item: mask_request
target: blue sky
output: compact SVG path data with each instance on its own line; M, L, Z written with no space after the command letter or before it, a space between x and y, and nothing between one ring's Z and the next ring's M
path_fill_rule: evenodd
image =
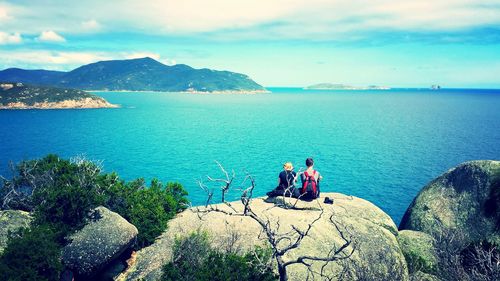
M24 1L0 0L0 69L11 67L69 70L81 65L101 60L134 58L149 56L168 64L184 63L197 68L208 68L245 73L264 86L303 86L323 82L363 85L386 85L396 87L426 87L432 84L440 84L446 87L500 87L500 1L442 0L399 1L385 0L205 0L100 1L94 0L76 2L53 0Z

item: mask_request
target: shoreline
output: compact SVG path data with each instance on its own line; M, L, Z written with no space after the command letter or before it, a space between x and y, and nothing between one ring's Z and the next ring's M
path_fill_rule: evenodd
M84 90L89 93L104 92L115 92L119 93L124 92L143 93L148 92L157 93L161 93L184 94L207 95L230 95L234 94L241 95L268 94L273 93L268 90L235 90L213 91L168 91L146 90L139 90L141 91L135 90Z
M108 102L103 99L84 98L79 100L67 100L55 102L37 102L32 105L29 105L23 102L12 102L5 105L0 105L0 110L15 110L22 109L20 110L39 109L45 110L56 109L89 109L112 108L120 108L120 105L112 104Z

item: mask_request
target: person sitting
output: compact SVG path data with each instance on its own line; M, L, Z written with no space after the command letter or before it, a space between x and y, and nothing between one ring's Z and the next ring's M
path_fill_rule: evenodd
M307 200L305 201L313 200L319 197L320 193L320 189L319 182L323 178L319 172L314 169L314 160L311 158L307 158L306 163L307 169L301 174L302 188L300 191L301 192L300 199Z
M278 186L273 190L267 193L268 197L282 196L286 196L290 197L294 195L295 191L295 183L297 180L297 175L295 171L293 171L293 166L291 162L286 162L283 166L283 171L279 173L278 182Z

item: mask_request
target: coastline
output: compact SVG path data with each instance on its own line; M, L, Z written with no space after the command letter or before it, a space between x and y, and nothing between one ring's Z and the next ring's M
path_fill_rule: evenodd
M118 93L123 92L144 93L142 92L163 93L188 94L210 95L211 94L215 95L224 94L246 94L250 95L257 94L268 94L272 93L271 91L267 90L235 90L213 91L168 91L146 90L139 90L141 91L133 90L85 90L85 91L90 93L107 92L116 92Z
M12 102L5 105L0 105L0 110L5 109L9 110L24 109L88 109L111 108L119 108L119 105L112 104L108 102L103 99L84 98L79 100L68 100L56 102L37 102L32 105L29 105L23 102Z

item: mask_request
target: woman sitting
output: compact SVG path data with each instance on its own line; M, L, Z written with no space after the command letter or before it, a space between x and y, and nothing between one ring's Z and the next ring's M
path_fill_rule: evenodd
M297 181L297 174L293 170L293 166L291 162L286 162L283 166L283 171L279 174L278 181L278 186L273 190L267 193L268 197L283 196L292 197L296 193L295 188L295 184Z

